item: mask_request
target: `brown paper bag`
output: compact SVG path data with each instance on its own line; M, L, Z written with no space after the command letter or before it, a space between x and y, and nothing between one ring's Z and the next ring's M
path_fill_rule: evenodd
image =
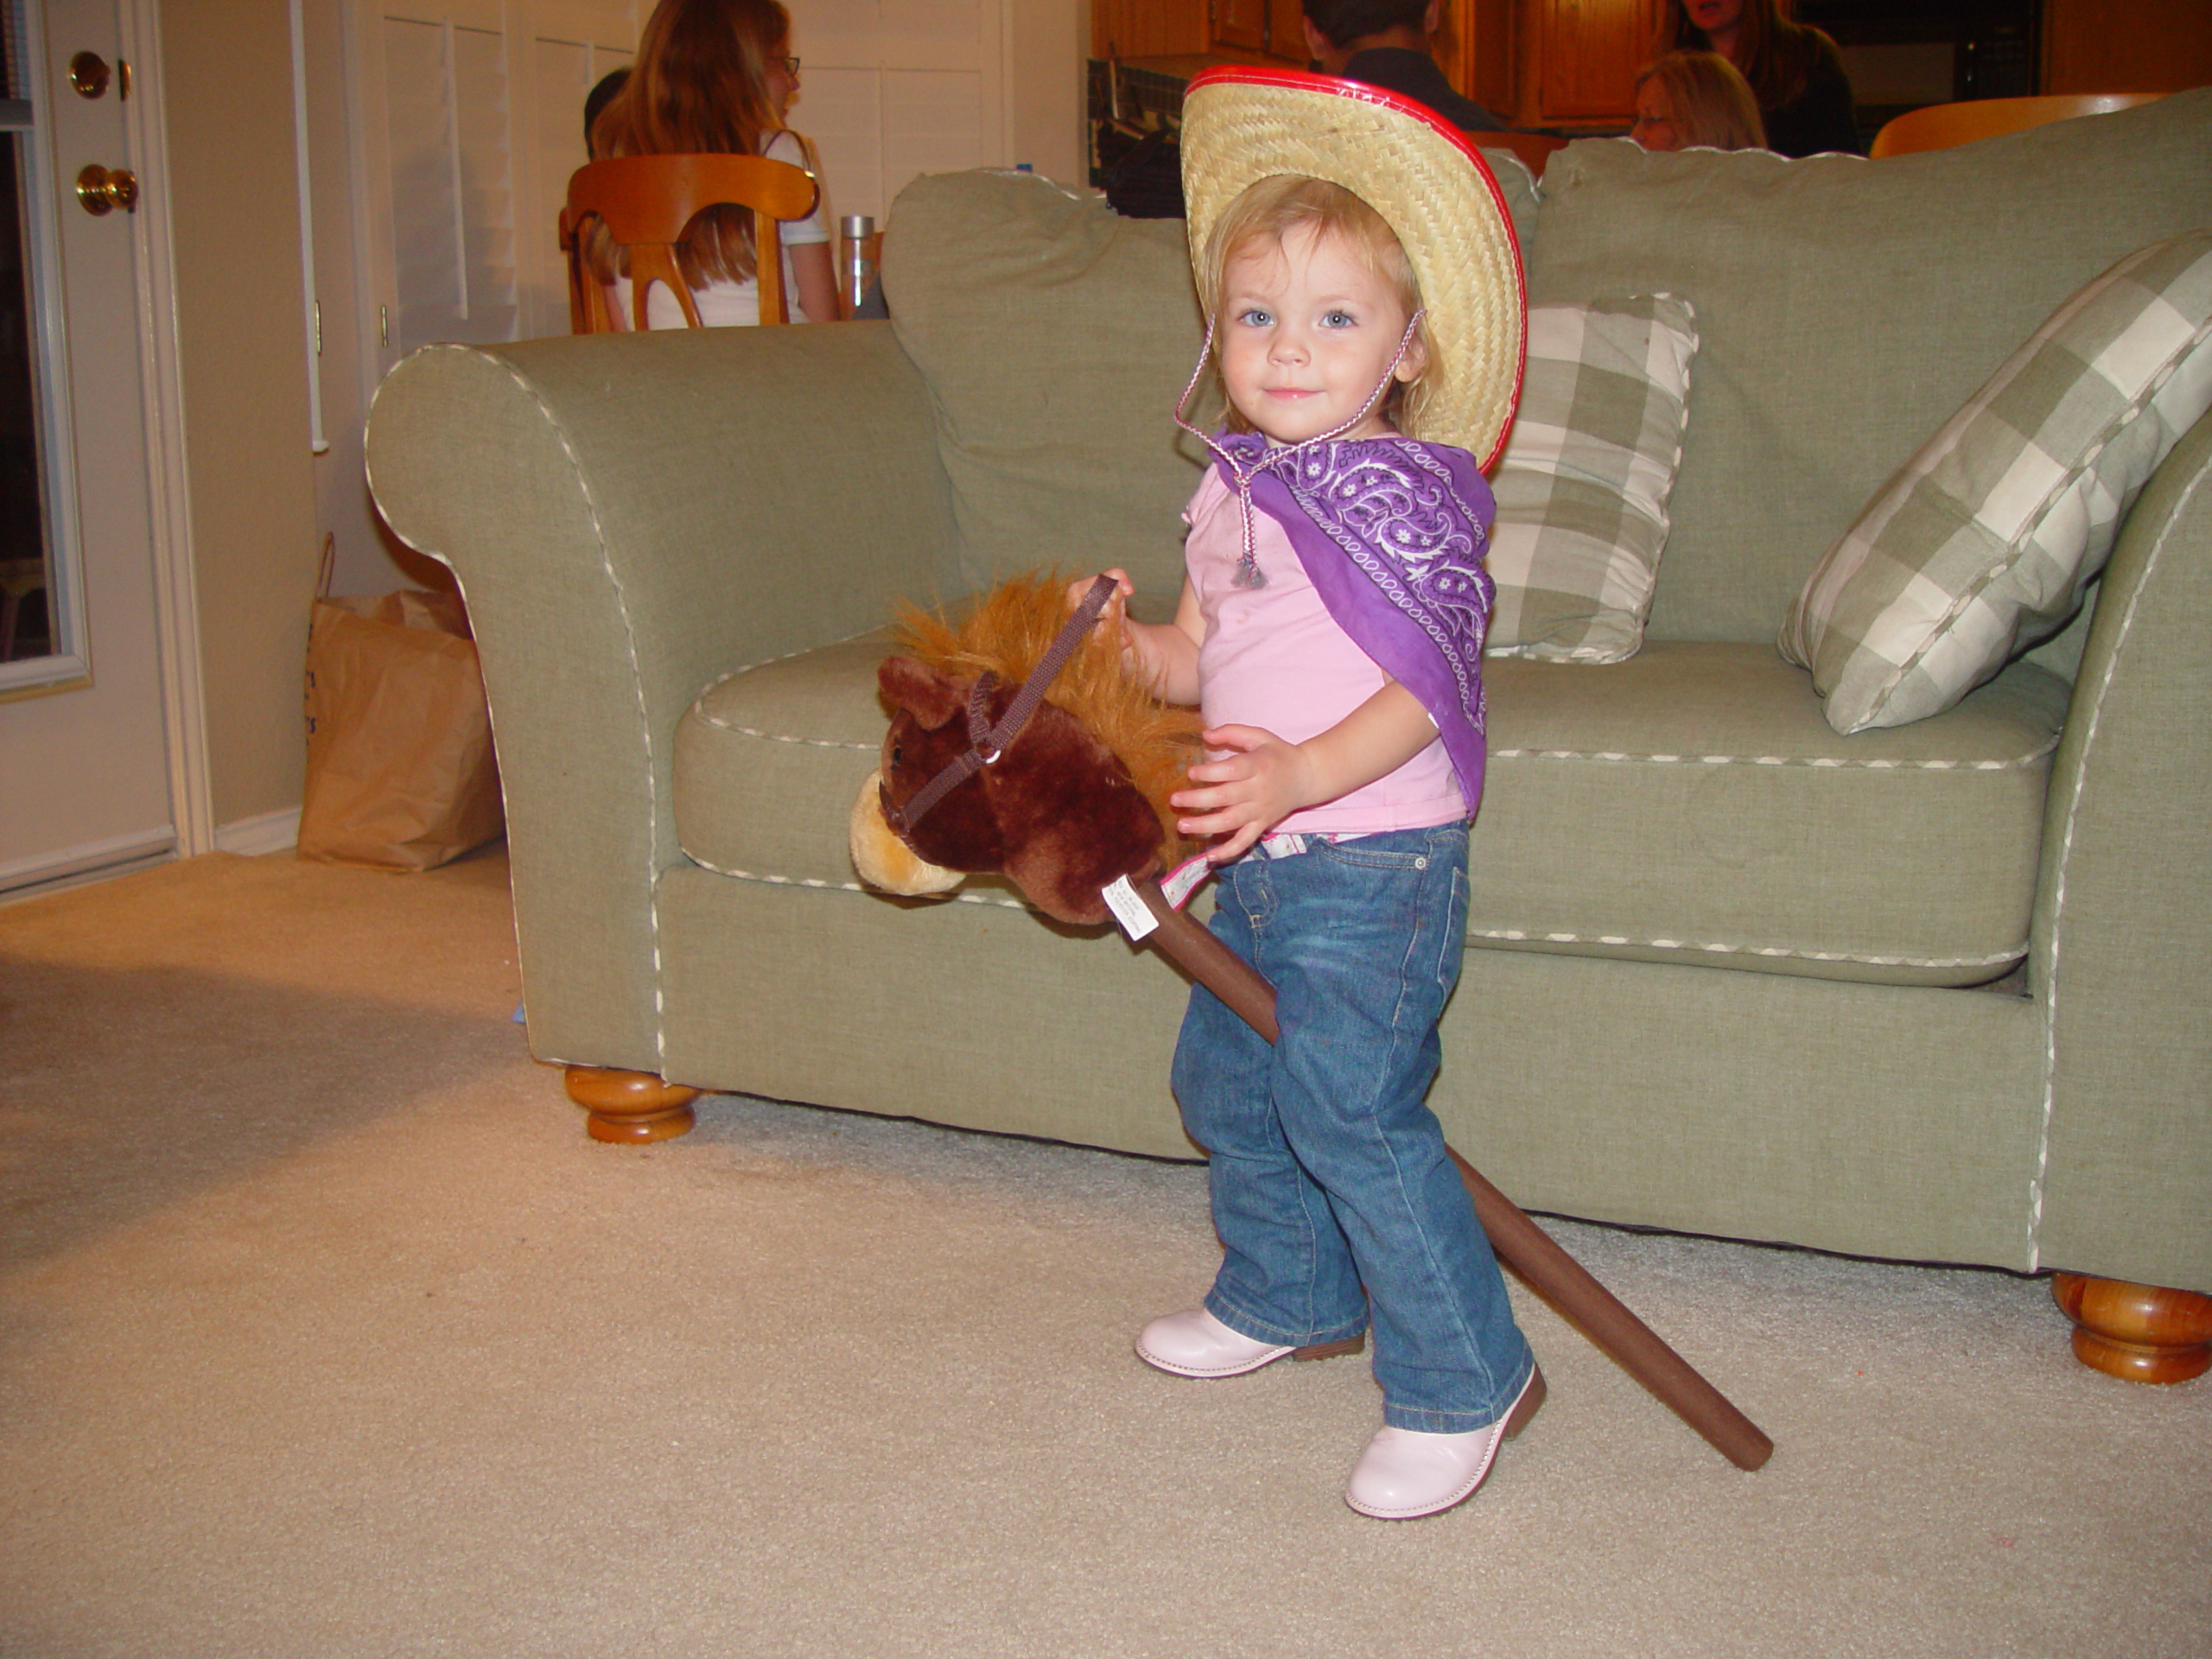
M302 858L411 871L435 868L498 836L503 830L502 804L480 669L461 602L451 594L400 591L376 598L318 596L312 613L305 681L308 734L305 786L297 851Z

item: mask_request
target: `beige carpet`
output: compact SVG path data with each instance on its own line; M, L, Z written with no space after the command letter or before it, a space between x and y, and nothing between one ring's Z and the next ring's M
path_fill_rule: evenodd
M690 1137L644 1150L597 1146L509 1020L518 991L498 856L412 878L217 855L0 911L0 1655L80 1656L1150 1655L2205 1655L2212 1652L2212 1381L2144 1389L2076 1367L2044 1282L1560 1224L1559 1236L1763 1425L1780 1448L1758 1475L1731 1468L1539 1305L1521 1304L1552 1383L1551 1402L1471 1504L1435 1521L1382 1525L1347 1511L1338 1490L1379 1409L1363 1361L1280 1367L1226 1383L1180 1382L1145 1370L1127 1344L1142 1319L1192 1300L1212 1270L1201 1169L742 1100L710 1100Z

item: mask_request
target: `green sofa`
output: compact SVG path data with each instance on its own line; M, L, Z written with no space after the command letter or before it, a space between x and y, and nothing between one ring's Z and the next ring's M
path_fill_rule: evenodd
M1551 160L1540 194L1516 162L1499 162L1537 302L1670 291L1695 304L1700 334L1672 524L1643 650L1618 666L1492 659L1490 785L1478 822L1467 960L1433 1099L1450 1140L1529 1210L1839 1251L2212 1291L2212 1022L2198 974L2212 949L2212 418L2189 432L2140 498L2082 618L1945 715L1840 738L1774 634L1806 573L1873 492L2064 297L2126 251L2212 220L2212 90L1955 149L1889 160L1645 154L1618 140L1578 143ZM480 642L504 780L530 1040L539 1058L600 1071L598 1133L664 1134L687 1121L657 1080L1158 1155L1192 1157L1166 1084L1184 982L1119 934L1056 926L988 881L927 901L862 890L846 855L846 816L885 729L872 675L898 601L951 600L1023 569L1127 567L1165 603L1179 579L1179 518L1198 458L1167 420L1199 338L1179 222L1132 221L1032 175L981 173L919 181L892 214L883 266L893 322L425 348L394 369L377 397L367 442L374 494L394 531L458 573Z

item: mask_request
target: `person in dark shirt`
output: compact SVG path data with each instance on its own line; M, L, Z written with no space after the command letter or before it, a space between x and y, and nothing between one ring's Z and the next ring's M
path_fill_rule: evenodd
M613 70L600 79L588 92L584 107L583 123L587 150L593 159L601 159L598 151L592 147L592 130L599 115L626 83L631 71L626 66Z
M1662 0L1661 25L1655 56L1679 50L1716 51L1730 60L1751 86L1758 104L1766 134L1766 148L1791 158L1830 152L1858 153L1859 148L1852 87L1834 41L1821 30L1797 23L1787 15L1788 0Z
M1439 26L1442 0L1303 0L1305 31L1311 57L1323 72L1382 88L1417 100L1465 131L1502 131L1507 124L1484 107L1455 92L1429 53L1429 40Z
M1506 123L1454 90L1429 53L1429 38L1439 25L1442 0L1302 0L1306 37L1313 67L1327 73L1382 88L1421 103L1465 132L1507 131ZM1141 218L1180 216L1183 211L1179 146L1156 133L1107 170L1101 181L1109 205L1122 216Z

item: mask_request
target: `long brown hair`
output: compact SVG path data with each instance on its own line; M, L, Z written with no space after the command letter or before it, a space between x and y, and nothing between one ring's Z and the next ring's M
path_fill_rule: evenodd
M780 0L660 0L643 31L628 79L592 125L591 147L594 157L664 154L761 154L782 124L768 91L766 61L787 46L791 19ZM696 289L715 281L742 282L754 276L756 264L748 212L728 207L711 209L695 222L678 250L678 264L688 285ZM612 259L603 227L594 226L593 265L605 274L622 261Z
M1820 31L1797 23L1789 15L1789 0L1743 0L1736 53L1728 55L1750 86L1762 112L1789 103L1802 92L1820 54ZM1661 21L1654 58L1678 50L1717 51L1706 32L1690 20L1682 0L1662 0Z

